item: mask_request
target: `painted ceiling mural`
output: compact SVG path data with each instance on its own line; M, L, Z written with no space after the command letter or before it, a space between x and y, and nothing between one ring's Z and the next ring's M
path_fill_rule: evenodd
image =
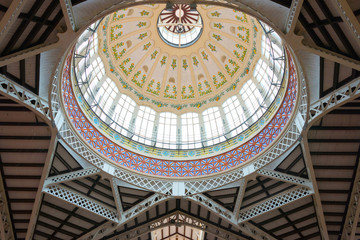
M175 13L179 7L175 5L173 15L163 15L164 5L149 5L120 10L106 17L100 24L98 28L99 46L99 54L106 67L108 76L118 85L120 91L130 95L139 104L144 104L154 108L159 107L177 113L196 110L225 99L237 92L253 72L258 57L262 34L261 27L257 20L243 13L232 9L208 7L201 5L197 8L204 26L200 38L193 44L184 48L175 48L170 46L161 39L160 29L157 23L168 19L176 23L177 19ZM194 17L190 11L183 19L185 25ZM176 31L174 26L169 26L169 32ZM191 27L185 26L185 32ZM175 38L170 40L176 42ZM197 34L196 30L193 34Z

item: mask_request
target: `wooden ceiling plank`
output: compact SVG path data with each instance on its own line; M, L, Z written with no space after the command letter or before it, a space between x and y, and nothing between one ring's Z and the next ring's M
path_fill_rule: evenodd
M14 46L17 42L29 24L31 22L27 20L22 20L21 24L19 26L16 30L14 35L11 38L7 44L5 48L1 54L1 56L4 56L8 54L12 51ZM43 3L44 2L40 0L36 0L35 2L29 11L29 19L32 19L40 8Z
M355 234L357 229L357 225L359 221L360 207L360 165L359 163L360 159L360 147L359 145L358 154L356 158L356 163L355 165L350 188L352 193L348 195L347 204L345 209L346 215L343 216L342 224L341 226L342 238L347 239L355 239Z
M11 27L14 24L21 12L24 7L24 6L27 1L23 0L12 0L10 5L5 14L2 18L0 22L0 42L4 42L3 41Z
M339 38L346 49L349 55L350 56L355 59L359 59L359 58L356 53L350 42L347 38L344 33L340 27L338 23L331 23L331 26ZM327 19L331 19L334 17L333 16L329 8L326 4L325 1L316 0L316 1L320 8L323 13Z
M37 34L44 25L44 23L36 23L35 25L30 32L23 42L21 46L18 50L23 50L29 47L33 41ZM52 1L46 9L41 17L41 18L46 19L48 19L59 4L59 1L57 0L52 0Z
M313 21L317 26L327 43L332 50L336 52L341 53L340 50L325 27L324 26L320 26L319 22L321 21L313 8L308 1L305 1L303 5L304 8Z

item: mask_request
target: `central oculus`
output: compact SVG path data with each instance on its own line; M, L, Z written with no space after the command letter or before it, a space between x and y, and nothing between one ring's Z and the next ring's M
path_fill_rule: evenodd
M180 48L187 47L193 44L198 40L202 33L203 25L201 17L198 11L185 4L174 4L169 8L165 8L160 14L157 25L159 34L162 39L166 43L171 46Z

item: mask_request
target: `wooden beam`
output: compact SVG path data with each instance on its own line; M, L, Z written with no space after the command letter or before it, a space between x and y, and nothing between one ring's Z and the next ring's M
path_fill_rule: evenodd
M347 0L331 0L332 3L337 6L338 14L339 12L340 16L346 24L350 31L354 37L358 44L359 47L360 45L360 24L354 13L348 3Z
M14 24L22 10L24 6L27 1L23 0L12 0L10 5L5 14L1 19L0 24L0 42L4 42L3 41L11 27Z
M329 240L329 237L327 227L325 220L324 213L317 183L315 172L313 167L313 163L311 158L309 145L308 144L307 136L307 132L306 130L301 141L302 153L303 151L304 158L307 168L310 180L312 181L314 194L313 197L315 209L318 221L319 228L321 233L322 239L327 240Z
M314 54L329 60L357 70L360 71L360 61L357 60L340 54L326 49L318 46L314 46L307 43L302 43L304 44L300 47L302 51L303 50Z

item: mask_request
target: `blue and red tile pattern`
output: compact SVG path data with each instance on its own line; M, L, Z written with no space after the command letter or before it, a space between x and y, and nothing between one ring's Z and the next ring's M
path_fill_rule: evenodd
M285 127L289 120L295 107L297 98L297 78L295 66L290 54L288 54L289 58L289 77L287 89L283 102L271 121L254 137L240 146L228 152L215 156L202 159L181 161L177 160L166 160L153 158L141 155L130 151L114 143L101 133L90 123L78 104L72 88L71 79L71 61L72 53L69 53L62 74L62 95L66 111L71 122L83 139L102 155L121 166L138 172L152 175L166 177L185 177L204 176L230 169L250 160L271 144L280 134Z

